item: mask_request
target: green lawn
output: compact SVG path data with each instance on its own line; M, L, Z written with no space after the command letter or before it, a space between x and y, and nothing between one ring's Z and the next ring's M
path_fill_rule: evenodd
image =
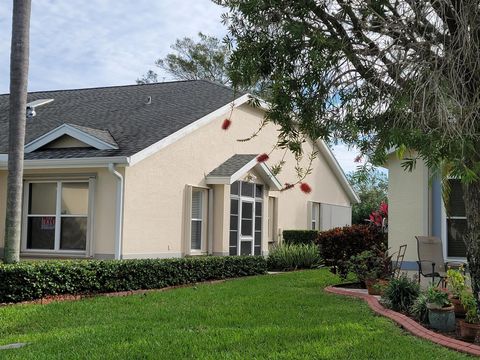
M128 297L112 298L99 297L75 302L54 303L47 305L14 306L0 308L0 345L16 342L30 342L25 348L0 351L0 358L23 359L119 358L132 359L173 359L190 358L213 359L409 359L463 359L468 357L409 335L385 318L375 316L363 301L327 294L322 289L339 280L326 270L316 270L232 280L222 283Z

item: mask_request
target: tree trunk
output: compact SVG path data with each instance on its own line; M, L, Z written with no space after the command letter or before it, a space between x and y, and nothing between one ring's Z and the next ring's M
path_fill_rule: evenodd
M31 4L31 0L14 0L13 5L12 32L10 67L9 126L8 165L7 196L7 201L5 227L5 239L4 262L9 263L19 262L20 244L22 200L23 176L23 168L25 133L29 53L29 35Z
M471 279L473 293L477 302L477 306L480 311L480 301L478 295L480 291L480 180L473 182L464 185L464 197L467 222L466 245L468 266Z

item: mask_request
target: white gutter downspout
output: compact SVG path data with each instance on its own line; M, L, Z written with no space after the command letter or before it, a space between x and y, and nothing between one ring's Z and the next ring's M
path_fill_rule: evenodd
M115 169L115 165L111 162L108 166L109 172L113 174L117 179L116 194L116 200L115 223L115 259L120 260L122 257L122 238L123 216L124 178L121 173L120 173Z

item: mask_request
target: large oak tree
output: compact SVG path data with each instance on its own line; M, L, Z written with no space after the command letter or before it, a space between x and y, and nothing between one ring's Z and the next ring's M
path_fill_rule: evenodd
M480 58L480 1L474 0L213 0L228 9L224 19L229 28L229 39L234 49L231 59L232 72L230 76L234 84L243 86L267 79L271 80L271 107L267 117L281 127L281 144L296 149L303 136L328 140L336 138L357 146L374 162L385 162L387 150L396 149L406 169L414 168L417 158L425 161L432 173L457 177L463 181L467 221L467 256L474 292L478 294L480 287Z

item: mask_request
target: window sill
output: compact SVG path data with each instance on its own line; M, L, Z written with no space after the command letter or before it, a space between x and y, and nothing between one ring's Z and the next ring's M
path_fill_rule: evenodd
M207 251L195 250L191 250L188 254L188 256L199 256L208 255Z
M20 256L24 258L90 258L85 251L47 251L29 250L21 251Z

